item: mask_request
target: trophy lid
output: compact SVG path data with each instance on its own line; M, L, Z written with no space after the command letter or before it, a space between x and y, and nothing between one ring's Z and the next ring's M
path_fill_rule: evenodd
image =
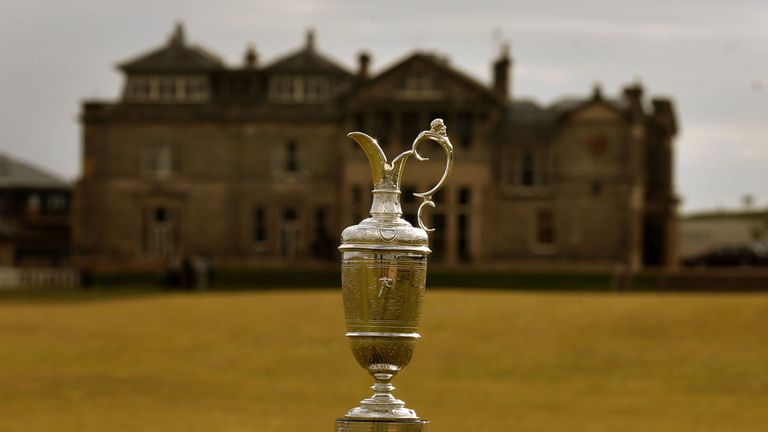
M370 162L374 187L372 204L370 212L371 217L345 229L341 237L342 243L339 248L342 252L354 250L390 250L405 251L426 254L430 253L427 232L435 230L426 227L422 220L422 211L425 206L435 207L432 197L444 184L450 173L453 161L452 145L446 134L446 128L441 118L431 121L430 130L421 132L414 141L411 149L400 154L388 164L386 156L375 139L361 132L354 132L347 134L361 146ZM428 159L418 153L417 148L421 143L429 140L434 141L441 145L447 156L445 171L436 186L425 192L413 194L423 200L417 213L419 227L414 227L407 221L402 218L400 182L405 162L412 156L421 161Z
M341 239L342 243L339 248L342 252L359 250L399 251L426 254L431 252L428 246L428 237L427 232L420 228L414 227L407 221L401 218L396 223L381 224L372 217L362 221L357 225L349 226L342 232Z

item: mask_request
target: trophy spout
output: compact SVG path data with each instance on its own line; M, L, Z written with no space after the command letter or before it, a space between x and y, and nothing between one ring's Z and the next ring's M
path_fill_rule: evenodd
M375 139L364 133L360 132L350 132L347 136L355 141L363 150L369 160L372 176L374 186L378 186L383 179L385 172L387 160L386 156L381 148L378 144Z

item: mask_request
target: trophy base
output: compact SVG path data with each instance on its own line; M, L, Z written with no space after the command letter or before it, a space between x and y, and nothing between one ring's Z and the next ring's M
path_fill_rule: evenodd
M341 418L336 420L336 432L429 432L429 421L423 420L369 420Z

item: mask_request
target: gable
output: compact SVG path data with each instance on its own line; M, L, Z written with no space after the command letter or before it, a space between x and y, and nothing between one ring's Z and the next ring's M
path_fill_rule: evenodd
M498 98L486 87L464 74L450 67L446 61L423 54L415 54L387 70L370 80L360 84L350 93L348 100L381 100L410 102L449 101L459 104L480 102L485 103L499 103Z
M602 101L595 101L585 104L571 112L569 116L571 122L618 122L623 121L623 114L616 108Z

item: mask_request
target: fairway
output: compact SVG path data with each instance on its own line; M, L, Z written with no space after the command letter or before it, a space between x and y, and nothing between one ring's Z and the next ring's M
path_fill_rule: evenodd
M422 334L413 362L394 380L395 394L431 422L434 432L515 431L768 431L768 295L542 293L428 289ZM73 300L0 298L0 431L78 432L145 431L168 432L308 432L333 431L334 420L369 395L370 378L354 361L345 339L339 290L291 290L238 293L150 294L88 300L88 294L73 295Z

